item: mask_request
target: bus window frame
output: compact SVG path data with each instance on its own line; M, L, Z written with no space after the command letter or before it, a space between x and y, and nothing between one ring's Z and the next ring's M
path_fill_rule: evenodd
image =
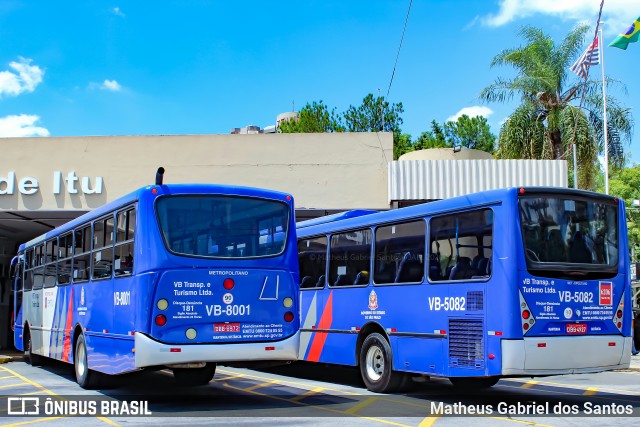
M297 244L303 241L308 241L323 238L325 239L326 243L324 254L325 258L324 277L324 281L321 286L309 287L304 288L300 286L301 291L317 290L321 290L327 287L328 281L327 276L327 272L329 268L329 258L328 254L329 250L329 244L330 240L329 235L325 234L321 234L314 236L310 236L303 239L297 240ZM298 261L299 259L299 251L298 253Z
M73 255L75 246L74 245L74 238L75 234L73 230L68 231L63 233L58 236L58 258L56 263L57 265L57 271L56 282L57 286L67 286L72 283L73 269ZM64 283L59 283L60 271L60 264L68 260L71 261L70 265L69 278L68 282ZM61 258L60 255L60 246L62 241L66 242L65 243L65 256ZM66 244L68 235L71 237L70 241L71 245L68 249L68 252Z
M427 275L426 269L427 267L427 261L428 225L428 221L423 217L419 217L417 218L404 218L398 222L390 222L376 225L373 231L374 232L372 241L373 251L371 262L371 271L374 271L376 267L375 261L377 244L376 234L379 228L401 225L405 224L422 222L424 226L424 235L423 262L422 277L420 281L408 282L403 282L377 283L375 280L375 272L371 277L371 282L375 287L390 286L420 285L425 284Z
M115 261L116 251L118 247L131 244L133 249L131 255L135 252L135 239L137 227L136 223L138 216L137 204L133 204L122 207L114 212L114 226L113 233L114 231L113 248L113 261L112 274L115 279L125 278L133 275L133 266L129 271L121 269L122 273L118 274L115 265ZM118 217L119 213L125 215L124 240L120 241L118 239ZM130 225L131 215L132 211L134 214L134 221L132 233L131 237L127 236L131 230ZM133 264L135 267L135 262Z
M427 242L426 240L428 259L430 259L432 253L431 250L431 221L437 218L441 218L449 216L463 215L469 212L480 211L492 211L491 233L492 243L490 248L491 250L491 256L487 258L492 265L494 265L493 258L494 253L495 219L495 210L490 206L470 206L468 209L451 211L431 216L427 218ZM493 268L492 268L489 275L481 277L465 279L459 279L455 280L449 278L437 281L431 279L427 272L426 279L430 285L443 285L473 283L481 283L490 281L493 275Z
M330 280L331 270L331 239L335 236L361 231L369 231L372 239L373 239L374 233L371 227L360 227L355 229L343 230L336 232L327 234L328 238L327 267L325 280L326 286L330 289L357 288L361 288L368 287L371 283L371 272L373 248L373 240L369 245L369 259L368 268L369 278L366 284L356 285L338 285L332 284Z
M89 281L96 282L113 279L114 275L114 248L115 212L111 212L96 219L91 224L92 235L91 240L91 247L89 260L91 265L90 270ZM111 249L110 275L102 277L95 277L94 274L95 261L94 257L97 253L110 250ZM96 241L95 224L103 222L102 237L102 242L103 246L97 248L95 247ZM111 221L111 242L109 246L106 245L107 240L107 224L110 219Z
M91 281L91 261L93 241L93 228L91 223L86 223L80 225L73 229L73 256L71 276L71 284L80 283L85 283ZM74 276L76 263L78 255L86 255L89 254L89 271L86 279L79 279ZM79 231L83 237L82 246L80 246L84 252L79 253L79 254L75 252L78 247L76 240L76 236ZM89 249L86 253L84 249L86 242L88 236L89 240ZM87 237L84 232L88 228L89 232Z
M57 252L59 244L58 239L58 235L54 237L46 240L45 245L45 249L48 253L44 254L43 286L43 290L44 289L52 288L57 286L57 280L58 275L57 264ZM47 268L51 267L53 265L55 271L54 275L55 279L51 285L47 286L46 283L46 275ZM50 243L51 247L49 248ZM50 257L48 261L48 257Z
M43 253L45 249L44 241L33 245L34 253L34 266L32 269L33 273L33 277L32 290L40 290L44 288L44 270ZM41 278L40 282L38 286L36 286L36 281L35 279L37 270L41 272Z

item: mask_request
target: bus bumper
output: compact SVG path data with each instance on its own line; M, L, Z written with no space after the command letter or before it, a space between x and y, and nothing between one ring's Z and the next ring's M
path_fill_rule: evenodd
M135 368L154 366L201 362L264 361L294 361L298 359L299 333L280 341L275 342L255 343L200 344L180 345L173 345L160 343L143 334L135 332Z
M581 373L589 373L628 368L630 364L631 350L632 346L631 337L615 336L574 336L570 337L550 337L528 338L517 340L501 340L502 358L502 375L508 376L551 375Z

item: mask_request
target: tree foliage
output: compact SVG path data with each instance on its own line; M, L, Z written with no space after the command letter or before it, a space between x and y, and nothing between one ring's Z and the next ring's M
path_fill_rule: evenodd
M367 94L360 105L356 107L351 104L343 116L347 131L352 132L400 132L400 126L403 122L401 115L404 111L402 103L395 103L391 104L382 97L374 97L373 94Z
M286 120L280 123L278 127L279 132L286 133L313 133L336 132L340 132L344 131L344 127L341 122L341 118L336 112L334 107L331 111L322 101L316 102L315 101L310 104L308 102L300 111L297 119Z
M483 90L480 96L485 102L506 102L518 97L521 103L503 125L498 140L498 158L571 159L571 149L574 142L577 148L578 178L579 188L594 189L594 179L597 169L597 155L604 150L604 129L602 117L601 83L590 80L586 82L567 72L569 67L581 52L589 27L580 26L571 31L558 46L540 29L526 25L519 33L526 42L525 46L504 50L494 57L491 66L507 65L515 69L515 77L507 79L499 78ZM619 168L625 164L623 142L630 142L633 123L629 109L619 106L614 98L608 96L608 152L611 166ZM584 93L584 103L582 111L577 108Z
M627 211L627 221L629 241L629 246L635 257L631 260L634 262L640 261L640 208L633 206L633 200L640 200L640 164L633 167L620 169L614 172L609 181L611 194L624 200Z
M463 115L454 122L450 121L444 124L444 131L447 141L453 146L459 145L466 148L485 151L493 154L496 138L491 132L486 118L482 116L478 116L471 118L467 115Z

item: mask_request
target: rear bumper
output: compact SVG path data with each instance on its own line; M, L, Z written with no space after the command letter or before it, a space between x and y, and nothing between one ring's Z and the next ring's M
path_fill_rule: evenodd
M205 362L261 361L294 361L298 359L299 332L285 340L274 342L252 343L214 344L168 345L158 342L141 333L135 332L135 368L141 368L151 366L156 366L186 363Z
M527 338L520 340L502 340L502 375L510 376L551 375L599 372L629 367L632 347L631 337L615 336L575 336L573 337L551 337Z

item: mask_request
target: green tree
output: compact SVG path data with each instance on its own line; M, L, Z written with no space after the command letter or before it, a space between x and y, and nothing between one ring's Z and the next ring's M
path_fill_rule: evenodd
M609 181L611 194L624 200L627 211L627 221L629 241L629 246L636 258L631 261L635 262L640 261L640 208L633 207L632 202L640 198L640 164L633 167L621 169L614 172Z
M444 132L449 143L454 146L459 145L466 148L481 150L494 154L496 137L491 132L486 118L482 116L478 116L471 118L467 115L463 115L454 122L450 121L444 124Z
M413 144L413 149L418 150L436 148L449 148L453 146L446 140L445 136L445 132L442 126L432 119L431 126L431 130L423 132Z
M597 167L597 155L604 150L604 130L602 116L601 83L589 81L583 86L583 80L575 76L571 80L566 72L582 49L589 27L581 26L571 31L560 45L556 46L551 38L538 28L526 26L519 32L528 44L521 47L504 50L494 57L491 66L506 65L515 68L516 74L514 78L499 78L483 90L480 96L484 102L508 102L518 95L521 103L503 125L499 135L497 156L501 158L570 159L570 147L574 142L577 148L578 174L579 188L594 189L594 178ZM614 168L624 167L624 156L623 141L630 142L633 123L629 109L619 106L614 97L607 97L607 105L609 118L608 125L609 144L608 151L610 163ZM578 107L584 91L584 102L582 111Z
M341 122L341 118L336 113L334 107L331 111L322 101L314 102L310 104L308 102L300 111L297 119L287 120L280 123L278 128L279 132L286 133L313 133L336 132L340 132L344 131L344 127Z
M411 134L399 134L397 137L394 133L393 156L394 160L398 160L399 157L404 154L415 150L411 142Z
M361 105L356 107L352 105L346 111L343 116L346 126L346 130L350 132L394 132L395 139L395 133L400 132L400 126L403 122L401 115L404 112L402 103L395 103L391 104L382 97L374 98L373 94L369 94L365 96Z

